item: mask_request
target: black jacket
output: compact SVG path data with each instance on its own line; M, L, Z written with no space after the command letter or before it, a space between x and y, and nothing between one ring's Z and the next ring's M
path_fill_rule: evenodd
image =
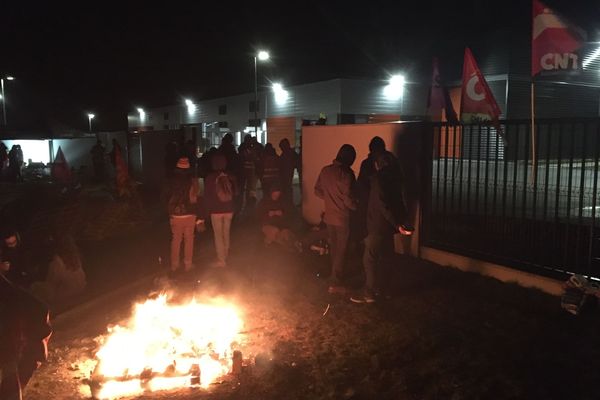
M395 167L389 167L379 171L371 178L367 214L367 229L369 234L390 234L398 231L399 226L407 223L408 214L404 197L404 191L401 172L399 168Z

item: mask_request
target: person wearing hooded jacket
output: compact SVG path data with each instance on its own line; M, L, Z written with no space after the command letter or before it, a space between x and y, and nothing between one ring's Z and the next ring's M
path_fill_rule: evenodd
M357 188L358 204L355 221L353 225L356 235L356 239L363 240L367 235L367 208L370 190L371 179L377 172L375 164L376 159L383 153L389 153L391 157L395 158L392 153L386 150L386 145L384 140L378 136L374 136L369 143L369 155L361 163L359 173L357 179Z
M324 221L327 225L331 254L332 270L330 280L329 293L343 294L346 290L342 284L342 275L344 271L345 258L350 234L350 212L356 210L357 204L354 193L355 175L351 167L356 158L356 152L353 146L344 143L340 148L336 157L330 165L326 166L321 170L314 188L315 195L324 201L325 209L325 216Z
M235 204L235 197L239 192L238 183L236 177L228 171L226 155L220 151L216 151L211 158L211 171L205 179L204 195L206 218L210 218L213 230L215 247L217 259L213 266L220 267L226 267L229 254L230 244L230 231L232 222L236 207ZM228 181L231 191L231 198L226 200L219 196L219 183L222 179Z
M364 289L359 293L351 297L351 301L358 303L375 303L375 295L379 285L384 279L381 269L381 260L384 254L393 251L393 234L398 233L410 236L413 230L408 220L409 216L405 200L401 167L395 156L388 152L382 152L375 160L376 173L370 177L370 188L368 196L367 217L367 235L365 239L365 247L363 257L363 264L365 275L365 282Z
M199 205L198 200L199 185L197 180L191 172L189 161L187 157L181 157L177 162L176 167L172 176L168 190L168 210L172 235L171 244L171 273L175 273L179 272L181 246L182 242L184 246L184 271L190 271L193 267L194 231L197 223L202 221L197 219Z
M299 174L301 170L301 159L297 152L292 148L288 139L285 138L280 141L279 146L281 153L279 157L280 171L280 183L283 199L293 205L293 182L294 170L297 170Z

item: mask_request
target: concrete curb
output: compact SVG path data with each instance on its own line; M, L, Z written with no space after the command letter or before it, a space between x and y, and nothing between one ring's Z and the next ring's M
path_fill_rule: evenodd
M474 272L486 276L492 277L503 282L512 282L527 288L535 288L554 296L561 296L563 292L562 282L557 280L530 273L491 263L424 246L420 249L421 258L433 262L442 266L447 266L468 272Z

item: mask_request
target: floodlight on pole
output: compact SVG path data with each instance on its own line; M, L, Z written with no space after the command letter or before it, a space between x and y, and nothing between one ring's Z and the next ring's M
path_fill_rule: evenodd
M269 60L270 56L267 51L261 50L254 56L254 90L255 94L254 103L254 125L255 137L257 136L258 120L258 102L257 85L258 87L257 80L258 80L257 75L257 60L264 61Z
M387 99L393 101L401 100L401 109L402 107L403 99L404 95L404 91L406 83L405 75L394 75L390 77L388 85L384 89L384 94Z
M137 108L137 110L139 114L139 118L142 123L145 119L145 110L144 112L143 108Z
M8 76L0 78L0 85L1 95L0 97L2 101L3 119L3 125L5 126L7 125L6 108L6 99L4 87L4 81L5 79L9 81L16 79L12 76Z
M196 110L196 106L193 102L193 101L189 99L185 99L185 103L187 108L188 114L193 114Z
M289 96L289 95L288 91L284 89L282 84L280 83L274 83L272 87L273 90L276 103L279 105L285 104Z
M95 116L96 115L92 113L88 113L87 116L88 116L89 128L89 132L92 132L92 120Z

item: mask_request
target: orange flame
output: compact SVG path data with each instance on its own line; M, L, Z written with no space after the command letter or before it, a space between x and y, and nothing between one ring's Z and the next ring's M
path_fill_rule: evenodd
M126 326L117 326L109 329L109 333L96 355L98 362L94 375L102 377L103 382L98 398L109 399L142 394L145 390L156 391L190 386L191 372L194 363L199 366L201 376L199 385L205 388L231 371L232 342L239 342L239 333L244 325L234 306L225 302L214 302L214 304L202 304L194 300L182 305L168 305L166 294L156 298L136 305L134 315ZM151 379L144 379L144 375L155 373Z

